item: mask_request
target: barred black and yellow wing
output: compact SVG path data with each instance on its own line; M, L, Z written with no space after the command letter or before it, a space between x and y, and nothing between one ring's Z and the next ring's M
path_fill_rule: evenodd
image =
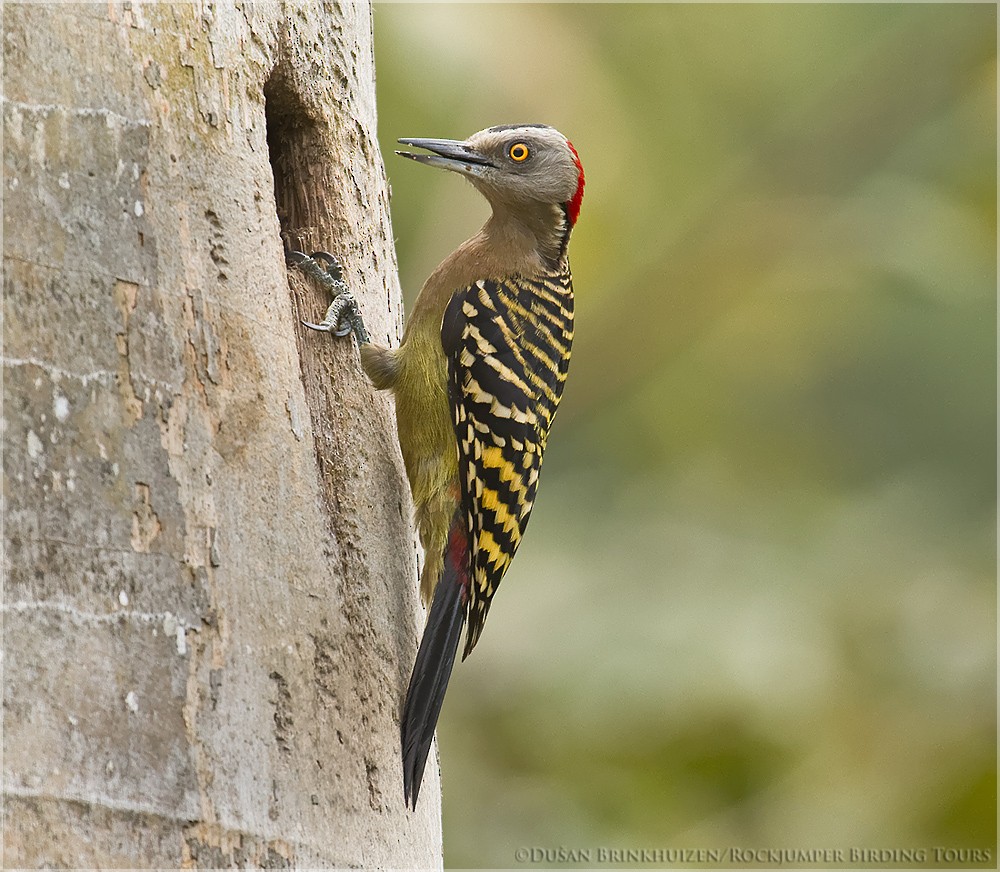
M481 279L454 296L444 315L441 338L448 361L449 393L458 447L459 475L469 534L472 575L468 601L468 626L463 658L469 654L480 637L490 602L520 543L533 506L544 449L568 371L573 333L573 293L568 263L562 272L531 278L516 276L501 281Z

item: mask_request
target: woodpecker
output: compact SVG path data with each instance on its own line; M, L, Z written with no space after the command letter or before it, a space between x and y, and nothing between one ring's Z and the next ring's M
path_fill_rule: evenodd
M422 152L398 151L402 157L464 175L489 203L493 212L483 227L442 262L425 282L409 315L400 347L392 350L371 344L356 303L341 279L338 263L331 255L291 253L288 261L323 282L335 295L322 323L305 326L342 336L353 333L358 340L362 365L374 386L394 393L399 441L415 507L415 518L425 556L420 583L422 599L430 609L401 713L401 740L406 804L415 809L425 764L464 626L466 631L463 661L477 644L492 600L524 533L534 503L543 453L567 375L573 336L574 300L567 246L581 208L585 181L580 157L567 138L549 125L499 125L475 133L464 141L408 138L398 141Z

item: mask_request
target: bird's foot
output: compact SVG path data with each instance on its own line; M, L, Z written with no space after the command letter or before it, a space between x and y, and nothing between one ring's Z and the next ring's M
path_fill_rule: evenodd
M286 263L297 268L326 288L334 297L319 325L302 320L303 325L314 330L331 333L336 336L345 336L353 332L360 345L369 342L369 337L356 301L343 280L342 268L336 257L325 252L315 252L311 256L295 250L286 252Z

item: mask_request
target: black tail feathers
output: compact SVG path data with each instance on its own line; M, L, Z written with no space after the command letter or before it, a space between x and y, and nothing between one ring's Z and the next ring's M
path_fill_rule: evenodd
M401 735L404 789L407 805L415 809L426 761L453 666L466 616L461 579L458 569L446 554L444 571L436 587L427 622L417 655L406 695L401 718Z

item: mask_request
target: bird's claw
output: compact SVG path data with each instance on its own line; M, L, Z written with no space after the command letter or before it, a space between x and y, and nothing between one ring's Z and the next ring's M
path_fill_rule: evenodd
M339 327L325 321L319 324L315 324L304 320L301 321L302 325L313 330L321 332L327 332L338 337L342 337L351 333L353 329L352 325L345 320Z
M314 252L311 256L299 251L286 251L286 263L301 270L329 290L333 297L322 322L316 324L303 320L302 324L311 329L341 337L354 333L360 344L369 342L369 337L355 299L343 279L343 273L341 265L337 258L327 252Z
M318 324L302 321L303 325L311 329L322 332L327 332L335 336L342 337L354 332L360 344L370 341L359 312L356 300L349 292L343 291L336 296L330 304L323 320Z
M343 272L339 260L334 256L326 252L314 252L311 256L296 250L288 250L286 254L286 263L297 268L311 277L330 291L331 295L335 297L347 291L347 286L343 279Z

